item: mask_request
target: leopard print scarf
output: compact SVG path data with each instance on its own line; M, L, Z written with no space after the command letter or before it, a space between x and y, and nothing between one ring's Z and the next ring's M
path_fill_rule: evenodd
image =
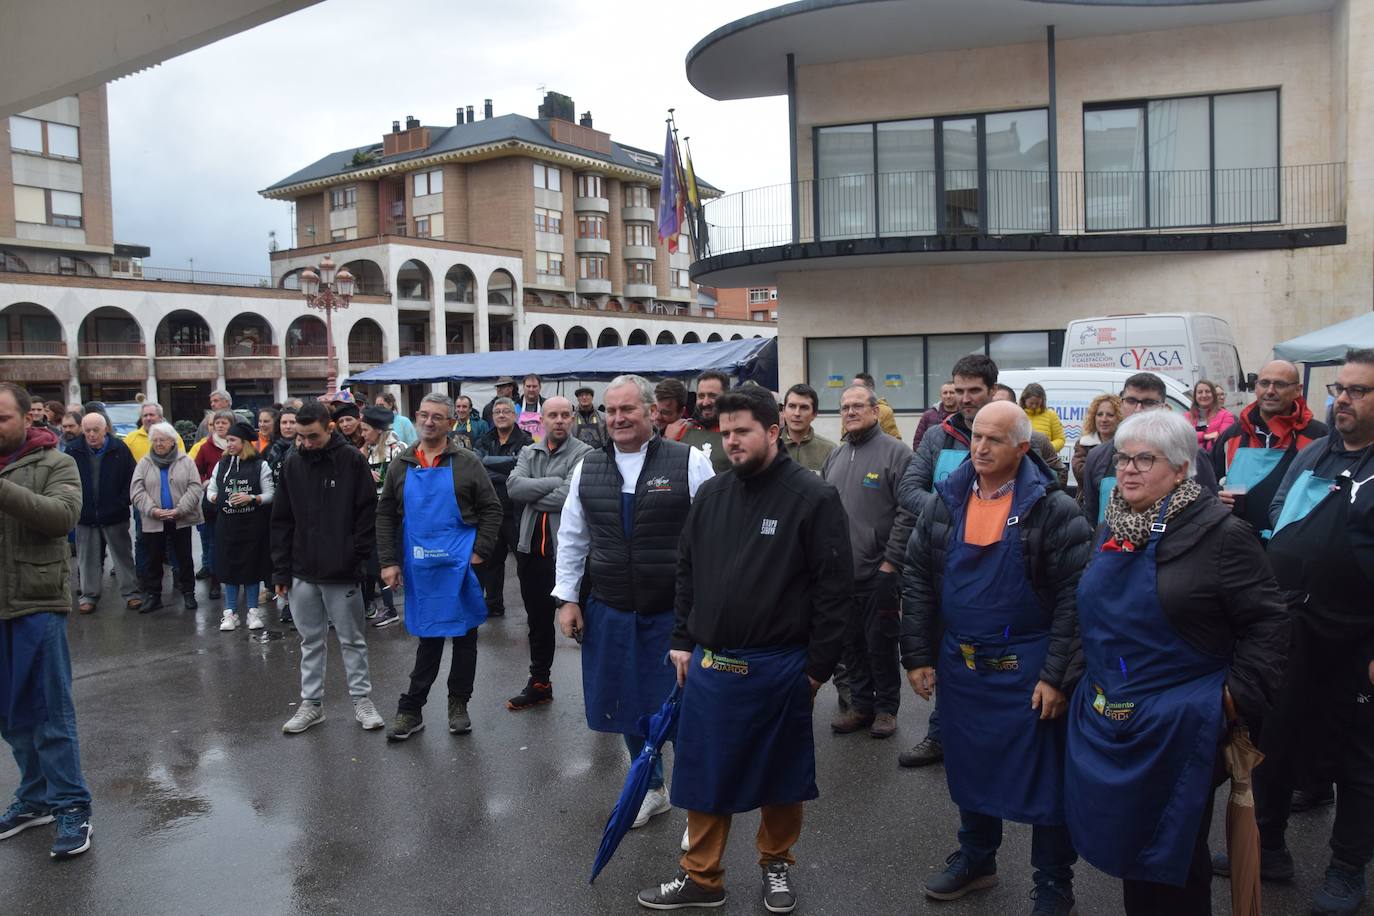
M1151 533L1151 526L1156 520L1165 499L1170 499L1163 520L1166 524L1174 518L1184 509L1198 499L1202 489L1195 479L1187 478L1168 494L1140 513L1133 511L1121 495L1119 489L1112 489L1105 516L1112 537L1120 544L1129 544L1133 547L1142 547L1148 543Z

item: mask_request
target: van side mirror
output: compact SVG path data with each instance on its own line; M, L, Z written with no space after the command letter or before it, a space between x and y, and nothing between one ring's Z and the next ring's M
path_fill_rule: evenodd
M1249 391L1255 391L1258 378L1256 373L1251 372L1246 374L1244 384L1242 390Z

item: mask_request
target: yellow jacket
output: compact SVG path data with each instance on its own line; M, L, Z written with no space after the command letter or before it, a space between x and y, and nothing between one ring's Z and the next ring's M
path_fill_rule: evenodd
M879 398L878 404L879 426L883 432L895 438L903 439L895 420L894 412L885 399Z
M1061 422L1056 412L1046 408L1035 412L1025 411L1030 421L1033 430L1043 433L1050 441L1056 451L1060 451L1063 447L1065 440L1065 433Z
M123 439L124 444L128 447L136 463L146 456L150 450L151 444L147 431L141 425L127 435ZM184 453L185 447L179 434L176 438L178 450Z

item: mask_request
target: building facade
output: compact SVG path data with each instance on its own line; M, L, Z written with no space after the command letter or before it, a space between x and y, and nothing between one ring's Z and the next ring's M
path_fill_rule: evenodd
M900 382L884 391L908 432L960 354L984 351L1009 368L1057 364L1068 320L1096 315L1165 311L1208 311L1229 321L1247 370L1258 369L1274 343L1366 311L1374 300L1374 201L1369 194L1374 123L1374 6L1354 0L1270 0L1235 3L1040 3L1027 0L881 0L877 2L792 4L725 26L703 39L687 58L687 76L699 90L721 100L772 95L788 96L793 179L780 191L741 192L707 206L712 247L693 265L693 280L723 286L776 286L788 303L778 323L781 379L811 381L833 412L841 380L862 369Z

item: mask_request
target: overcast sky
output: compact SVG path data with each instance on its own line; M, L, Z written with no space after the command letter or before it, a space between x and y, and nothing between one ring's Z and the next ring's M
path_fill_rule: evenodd
M452 125L457 105L473 105L480 117L484 98L494 99L494 113L536 116L542 87L572 96L578 113L591 109L596 127L631 145L661 152L667 107L675 107L680 133L691 137L694 164L700 176L728 192L788 181L785 98L718 103L700 94L685 80L686 51L717 26L776 4L746 0L700 0L662 5L616 0L503 0L499 3L444 0L326 0L315 5L109 85L115 241L151 246L149 265L200 269L266 275L268 232L275 230L283 248L291 244L289 203L262 199L257 192L332 151L378 141L394 121L413 115L428 125Z

